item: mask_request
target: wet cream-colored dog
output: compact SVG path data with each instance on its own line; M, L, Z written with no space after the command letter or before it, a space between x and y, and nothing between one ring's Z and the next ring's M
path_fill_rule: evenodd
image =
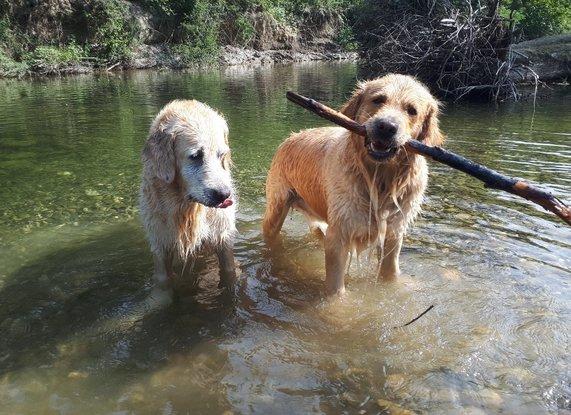
M194 100L176 100L166 105L153 121L142 155L143 171L140 199L140 212L154 258L154 276L157 286L168 288L173 274L173 261L177 255L184 263L202 248L213 248L218 256L222 283L230 283L235 276L232 238L235 232L235 194L230 171L231 163L228 142L228 127L223 117L216 111L204 104Z
M329 294L342 294L349 253L361 251L374 244L378 247L380 262L378 278L393 279L399 274L399 256L405 231L419 212L428 177L427 163L422 156L408 153L403 146L408 139L419 140L429 145L441 145L443 138L438 126L439 104L426 87L412 77L393 74L359 84L351 98L342 108L342 113L367 126L367 140L341 127L330 127L305 130L292 135L280 146L275 155L266 182L267 206L263 223L263 231L267 240L272 241L277 237L290 207L299 210L307 217L311 228L325 234L326 289Z

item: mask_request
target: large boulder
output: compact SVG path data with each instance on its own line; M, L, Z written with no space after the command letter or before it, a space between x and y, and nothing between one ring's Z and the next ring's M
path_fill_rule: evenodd
M515 81L533 81L535 78L534 73L538 75L540 81L554 81L571 78L571 33L567 34L552 36L548 36L512 45L510 50L515 68L512 72L512 76Z

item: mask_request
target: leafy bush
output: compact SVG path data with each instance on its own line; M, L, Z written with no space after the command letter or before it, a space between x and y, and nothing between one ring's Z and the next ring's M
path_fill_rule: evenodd
M336 14L340 16L354 4L363 1L339 0L129 0L57 0L49 2L47 9L44 2L21 0L0 0L0 46L3 72L27 66L16 62L28 60L34 65L55 67L78 62L88 54L98 59L97 64L106 64L128 60L138 41L138 23L133 14L134 2L152 15L154 28L164 36L153 38L171 43L186 64L198 61L211 61L217 57L221 40L244 46L250 46L256 37L254 23L247 15L251 13L268 13L280 23L304 30L302 24L317 15L317 23ZM52 5L55 10L65 10L52 15L45 21L58 27L51 27L42 20L42 29L59 34L53 38L41 40L30 24L42 19L43 10L50 10ZM337 40L346 48L353 49L354 43L351 29L348 25L342 29ZM69 39L77 39L80 44L61 45L69 42Z
M10 24L9 20L5 17L1 19L0 20L0 42L4 43L4 42L8 41L11 36Z
M92 41L91 52L95 55L109 61L123 60L129 57L136 42L136 27L134 22L130 18L127 5L117 0L95 0L92 4L92 8L87 14L87 19L90 30L92 31L91 36Z
M243 46L248 46L256 34L255 29L250 20L247 19L244 15L240 15L235 19L235 23L237 31L237 37L235 40L237 43Z
M25 75L28 71L29 68L27 64L22 62L17 62L12 59L8 56L0 49L0 76L5 77L19 77Z
M517 30L521 31L524 37L528 39L532 39L546 35L558 34L571 30L571 2L567 1L553 0L509 0L504 4L501 12L504 17L513 19L512 26Z
M336 41L344 50L349 51L358 51L358 43L355 37L355 34L352 27L348 24L344 23L340 29L337 35Z
M192 9L189 14L185 15L181 24L181 50L185 51L184 56L191 61L200 60L209 60L216 57L218 53L219 45L218 37L220 24L221 7L223 3L219 2L204 0L196 0Z
M86 57L84 50L74 42L67 45L59 47L55 46L40 46L26 56L26 60L36 65L57 67L80 63Z
M7 17L5 17L0 19L0 47L4 47L5 52L9 52L8 57L15 58L21 57L25 53L26 49L30 43L30 38L16 28Z

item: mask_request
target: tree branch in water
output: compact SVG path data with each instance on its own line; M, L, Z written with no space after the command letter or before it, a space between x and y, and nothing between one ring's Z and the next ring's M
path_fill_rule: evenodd
M404 325L393 327L394 328L400 328L405 327L413 323L419 319L431 310L434 306L435 305L430 305L428 308L419 315L407 323L404 324Z

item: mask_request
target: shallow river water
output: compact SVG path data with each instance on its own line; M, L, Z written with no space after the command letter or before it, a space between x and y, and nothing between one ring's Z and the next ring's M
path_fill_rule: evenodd
M243 414L351 413L370 414L400 413L517 414L571 413L571 367L569 355L571 324L571 228L527 202L484 187L474 179L432 162L431 180L423 215L408 234L401 258L403 277L394 283L376 283L373 277L374 262L364 257L352 263L346 299L328 303L322 298L323 252L319 241L308 236L302 217L293 213L286 223L283 251L270 256L260 236L260 221L264 206L264 179L274 150L290 132L326 123L285 100L284 91L292 89L337 107L348 97L358 75L354 64L310 64L264 68L185 73L140 72L33 81L0 81L0 414L158 414L238 413ZM240 199L236 253L242 271L234 303L217 289L217 267L213 258L202 258L193 269L200 276L198 288L181 281L174 303L158 310L144 307L151 288L152 262L138 218L137 195L140 176L139 154L151 119L171 98L201 99L224 113L228 121ZM567 202L571 202L571 89L560 86L549 98L519 103L446 105L442 119L448 148L504 172L546 184ZM435 308L406 328L396 328L431 306Z

